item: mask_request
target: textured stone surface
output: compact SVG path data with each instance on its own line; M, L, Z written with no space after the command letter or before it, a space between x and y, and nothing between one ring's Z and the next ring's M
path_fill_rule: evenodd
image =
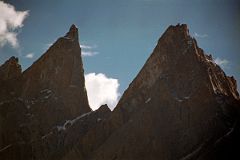
M21 74L21 67L18 63L18 58L12 57L0 67L0 83L1 89L0 94L0 125L0 159L47 159L57 152L53 148L56 144L50 141L45 142L43 136L49 133L60 124L65 123L66 120L70 120L83 114L91 111L88 102L85 86L84 73L81 55L81 49L78 40L78 30L75 25L72 25L69 31L65 36L60 38L35 62L25 71Z
M108 134L107 138L102 140L102 145L96 146L92 159L112 159L116 160L123 159L160 159L164 160L179 159L196 159L212 151L214 144L232 129L238 123L239 115L239 96L236 88L236 82L233 77L227 77L220 67L213 62L211 56L205 55L202 49L199 48L195 39L190 36L186 25L178 25L169 27L159 40L157 45L149 58L137 76L130 85L123 95L107 123L103 124L107 129Z
M87 95L85 87L84 72L83 67L81 56L81 51L78 40L78 30L73 24L66 36L60 38L35 62L27 70L23 72L22 77L22 90L21 97L26 103L26 105L30 107L30 111L35 115L35 117L40 124L42 135L49 131L53 126L59 123L63 123L66 119L72 119L84 113L91 111L88 102Z
M54 99L62 100L62 102L68 109L73 117L82 113L89 112L90 110L87 99L87 95L85 87L84 73L82 61L81 56L81 51L78 40L78 29L73 24L65 37L60 38L49 48L45 54L36 61L33 65L23 72L23 85L22 98L33 98L41 96L41 93L48 92L49 89L55 97Z
M89 108L84 82L84 73L81 55L81 51L78 41L78 30L75 25L71 26L69 31L65 36L60 38L31 66L22 73L17 58L13 57L0 67L0 159L7 160L11 159L26 160L30 159L45 160L128 160L136 159L141 160L178 160L219 160L240 159L239 153L240 149L240 121L240 99L237 90L237 83L234 77L228 77L218 65L214 63L211 55L206 55L202 49L198 47L196 40L189 35L187 25L183 24L169 27L159 40L157 45L139 73L124 93L113 113L105 104L94 112Z
M21 67L18 63L18 58L14 57L11 57L10 59L6 61L3 65L0 66L0 79L3 80L8 80L15 79L19 77L20 77L21 73Z
M21 84L19 83L21 76L21 67L18 63L18 58L14 57L10 57L5 63L0 66L0 102L10 100L15 97L19 96L20 92L20 90L19 89Z

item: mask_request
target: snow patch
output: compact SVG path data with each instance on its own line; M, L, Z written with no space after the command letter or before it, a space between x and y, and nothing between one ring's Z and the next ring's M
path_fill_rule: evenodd
M35 104L35 101L33 100L32 99L31 104Z
M71 126L77 121L82 118L91 114L92 112L93 111L89 112L83 114L79 116L74 119L70 120L66 120L64 124L61 126L57 126L58 131L65 130L67 129L67 125L71 125Z
M145 103L149 103L151 100L151 98L148 98L145 102Z
M187 41L188 45L192 45L193 43L191 39Z
M43 139L44 139L53 134L53 132L50 132L45 135L40 138Z
M186 96L182 98L176 97L175 96L175 100L179 102L184 102L182 101L190 99L190 96Z
M11 147L13 145L11 144L10 144L6 146L1 149L0 148L0 152L2 152L7 149Z
M175 100L179 102L183 102L183 100L176 97Z
M206 59L207 62L212 63L216 65L216 63L214 61L207 58Z
M77 86L75 85L69 85L70 88L77 88Z
M47 99L51 96L51 94L46 96L43 98Z
M43 95L40 96L45 96L41 98L48 99L52 94L52 90L48 89L44 89L39 92Z
M86 113L85 113L79 116L72 120L72 124L79 120L80 119L91 114L93 112L91 111Z
M61 37L64 39L71 40L71 38L64 36L65 37Z
M53 92L49 89L44 89L39 92L41 93L49 93Z

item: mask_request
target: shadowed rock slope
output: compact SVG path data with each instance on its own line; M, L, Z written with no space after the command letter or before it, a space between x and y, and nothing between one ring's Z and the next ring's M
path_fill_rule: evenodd
M169 26L158 42L155 48L139 73L124 93L113 112L105 104L93 112L89 107L85 88L81 52L78 41L78 29L73 25L65 36L58 39L49 50L30 67L22 73L17 58L13 57L0 67L0 159L75 160L130 160L134 159L143 160L219 160L240 159L239 153L240 135L239 112L240 102L236 80L232 77L228 77L223 71L213 60L211 55L207 55L197 44L196 40L189 35L187 25Z
M78 132L85 129L83 133L97 122L97 117L92 114L92 110L89 106L85 87L84 72L81 55L81 49L78 40L78 30L75 25L72 25L69 31L65 36L60 38L35 62L25 71L21 73L21 67L18 63L18 58L12 57L0 67L0 150L0 159L53 159L62 153L64 148L71 146L73 142L70 143L68 139L63 139L62 131L67 132L67 128L77 122L88 117L94 122L89 123L79 126L84 129L72 132L79 136ZM55 135L55 141L47 138ZM105 111L104 114L98 117L104 119ZM73 135L71 140L77 139ZM87 112L88 114L84 116Z
M240 104L236 81L233 77L226 76L222 69L214 62L211 55L206 55L202 49L198 47L196 40L190 36L190 35L186 24L169 27L159 40L157 45L141 70L125 92L119 102L108 121L102 123L92 130L86 136L85 141L92 146L85 150L78 150L86 155L85 159L109 159L114 160L143 159L180 160L199 159L232 159L240 149L235 145L239 145L239 110ZM98 136L93 137L93 133Z

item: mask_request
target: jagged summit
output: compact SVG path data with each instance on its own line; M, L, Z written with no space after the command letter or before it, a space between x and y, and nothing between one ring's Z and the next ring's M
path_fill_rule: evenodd
M188 35L189 37L189 30L187 24L176 24L178 25L173 26L175 25L170 25L165 32L167 34L169 31L174 32L177 34L185 34L187 38Z
M85 86L84 72L83 65L81 55L81 51L79 43L77 40L78 36L78 30L75 25L71 25L69 32L64 37L72 40L64 40L63 38L59 38L38 60L23 73L23 86L22 97L31 97L33 98L39 95L40 91L45 89L49 89L51 90L60 97L64 97L63 98L64 103L68 105L69 108L72 115L77 115L81 113L89 112L91 110L89 106ZM73 98L77 96L79 98Z
M69 120L74 119L79 116L92 111L89 105L85 85L84 72L80 46L78 40L78 28L73 24L66 35L57 39L55 43L37 60L26 70L22 74L21 68L16 57L12 57L1 66L0 67L0 150L0 159L29 159L26 155L30 156L32 154L40 159L46 159L45 154L43 148L44 144L43 140L47 138L49 133L53 134L53 129ZM54 144L49 141L50 145L46 147L58 148ZM19 154L17 153L18 147L25 149ZM31 146L36 149L33 153L27 146ZM97 123L97 115L93 120L93 124ZM1 150L7 146L12 146L4 150L4 155ZM56 130L56 135L60 134ZM14 80L8 80L14 78Z
M18 60L14 57L7 61L4 65L0 66L0 159L6 160L13 159L28 160L33 159L40 160L44 159L49 160L77 160L81 159L96 160L114 159L119 160L134 159L143 160L154 159L169 160L219 160L239 159L240 129L240 103L236 80L232 77L228 77L214 61L211 55L206 55L202 49L198 47L196 40L190 35L186 24L169 26L162 36L141 70L124 93L113 112L104 104L97 111L92 111L89 106L85 87L84 72L81 56L81 50L78 40L78 29L73 24L65 37L61 37L31 66L23 74L19 69ZM9 83L8 75L15 75L10 68L18 71L18 78ZM1 77L7 77L5 81ZM234 144L238 145L234 149ZM235 152L238 158L233 154Z
M18 62L18 58L13 56L8 59L10 60L8 60L1 66L0 67L0 79L3 80L8 80L16 78L20 76L22 71L21 69L21 65Z
M192 81L193 79L197 79L199 81L205 77L204 81L208 81L209 86L208 90L210 90L214 93L221 93L225 95L232 95L238 99L239 97L237 90L236 81L233 77L231 78L225 75L223 71L213 60L211 55L206 55L202 49L198 47L197 41L189 34L189 30L186 24L179 24L175 26L171 25L167 29L160 38L153 52L147 60L143 67L137 76L129 86L120 100L118 105L122 105L124 102L126 97L137 96L135 93L141 93L138 102L144 103L144 99L140 97L145 97L147 92L160 80L158 79L164 80L168 88L167 90L171 91L172 96L176 96L182 94L190 94L191 91L195 90L194 87L199 89L199 84ZM129 107L126 108L131 110ZM185 90L184 92L183 87Z
M117 159L161 159L165 160L174 159L198 159L198 157L204 156L206 152L210 152L208 149L204 150L205 146L211 148L220 137L230 131L238 121L239 107L239 96L236 87L236 82L234 78L226 76L222 69L213 61L211 56L206 55L202 49L198 47L196 40L189 35L187 24L178 25L174 26L169 26L159 40L157 45L139 73L126 90L120 100L113 112L108 123L104 126L111 126L107 130L111 130L111 134L98 149L92 159L110 159L113 157Z
M107 104L103 104L105 105L101 105L98 110L103 111L110 111L111 113L111 111L108 106Z
M13 63L18 63L19 61L19 59L17 57L13 56L9 58L8 62Z
M67 34L63 37L69 38L73 40L78 41L78 29L75 24L72 24L70 28L68 33L65 33Z

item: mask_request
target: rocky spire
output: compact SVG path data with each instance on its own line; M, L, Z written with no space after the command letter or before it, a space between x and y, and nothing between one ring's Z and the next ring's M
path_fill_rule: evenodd
M45 101L51 101L48 105L49 110L54 110L61 111L59 110L61 107L63 115L58 115L56 114L57 118L65 119L68 118L72 118L77 115L87 112L91 111L90 107L89 107L87 95L85 87L84 71L83 66L81 55L81 51L79 43L77 40L78 38L78 30L75 25L72 25L69 31L65 37L61 37L31 66L25 71L23 73L22 98L27 99L37 99L42 96L42 93L47 92L52 95ZM56 101L57 104L53 103L52 101ZM43 111L48 113L48 110Z
M8 60L1 66L0 67L0 79L3 80L8 80L18 78L21 74L21 65L18 64L18 58L13 56Z
M81 51L78 39L78 30L75 25L72 25L65 37L61 37L36 61L26 70L21 74L21 68L16 57L12 57L4 64L0 68L0 159L25 159L27 160L29 155L33 156L37 159L55 159L46 157L50 150L46 150L42 148L48 135L54 134L50 131L54 128L55 134L57 138L58 132L57 126L63 124L68 120L74 119L86 113L91 111L88 101L85 85L84 72L81 55ZM54 148L54 154L59 146L60 141L64 142L64 145L60 144L62 148L67 146L62 136L60 139L53 142L52 139L47 142L47 148ZM31 147L35 154L27 148L24 144L28 144L29 140L31 140ZM82 130L75 131L77 139ZM96 117L93 121L97 124L98 114ZM16 77L20 78L16 80L8 80ZM106 110L106 111L99 114L109 113L111 112ZM26 148L19 152L19 148ZM24 129L24 133L18 132ZM21 142L21 147L19 146L18 142ZM72 134L70 138L72 139Z
M18 59L14 57L10 58L4 65L0 66L0 77L7 77L5 81L0 80L0 159L43 159L92 159L96 160L109 159L123 160L128 159L139 159L143 160L153 159L172 160L179 159L183 160L190 159L222 159L222 155L226 154L224 159L239 159L240 101L236 81L233 77L228 77L223 71L213 60L212 56L205 55L202 49L198 47L196 40L189 35L187 24L179 25L169 27L159 40L157 45L141 70L125 92L113 113L105 104L97 110L92 112L88 104L87 95L85 88L84 71L81 56L81 51L78 41L77 28L73 25L65 37L60 38L31 66L20 76L19 85L15 85L18 80L13 80L11 84L7 82L9 77L18 77L19 73ZM20 94L13 93L19 90ZM17 74L11 70L17 70ZM231 144L236 144L236 148ZM232 151L236 152L237 157Z
M69 38L75 41L78 41L78 28L74 25L76 24L72 24L69 30L69 32L64 36L67 38Z
M104 126L111 126L104 130L111 131L107 140L103 140L104 144L99 147L92 159L109 159L112 157L119 159L145 159L198 159L194 157L209 151L203 150L206 146L214 146L215 140L221 139L219 135L223 135L231 131L234 127L238 120L240 103L238 93L236 89L236 81L232 78L226 76L222 69L212 60L211 56L205 55L203 50L198 47L196 40L189 35L187 25L183 24L174 26L170 26L160 38L157 45L139 73L124 93L109 120ZM193 158L188 158L190 154Z

